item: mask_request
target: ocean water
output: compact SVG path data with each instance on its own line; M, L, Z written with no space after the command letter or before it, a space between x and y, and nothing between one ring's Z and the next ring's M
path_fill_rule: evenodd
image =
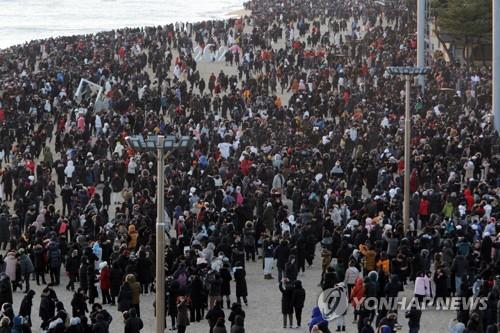
M244 0L44 0L0 0L0 49L27 41L51 37L89 33L126 27L137 27L166 24L178 21L191 22L209 19L228 18L227 14L238 9L242 9Z

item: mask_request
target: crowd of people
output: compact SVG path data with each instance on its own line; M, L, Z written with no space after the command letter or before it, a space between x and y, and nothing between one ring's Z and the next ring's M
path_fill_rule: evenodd
M0 138L1 183L0 246L5 253L0 268L0 332L107 333L112 320L122 320L125 333L139 333L145 324L141 319L141 295L155 292L154 264L156 255L166 255L166 311L163 315L169 327L185 333L191 323L207 320L209 333L245 332L245 306L251 306L245 268L247 261L262 260L262 279L276 279L282 298L283 329L308 324L310 332L347 331L345 317L338 317L332 329L318 308L313 308L311 320L302 320L304 300L318 291L304 289L299 277L319 255L323 272L317 281L323 290L344 284L354 307L358 333L393 332L403 321L390 311L372 311L355 302L363 297L395 297L414 283L416 297L446 297L451 295L488 297L488 309L480 311L459 310L452 331L459 333L497 333L500 315L500 272L498 188L500 184L498 138L491 124L491 70L485 67L467 66L428 56L432 73L426 76L425 90L412 89L412 109L410 230L405 231L402 222L403 188L404 80L386 72L386 66L410 66L416 63L415 24L403 0L382 4L363 0L336 1L252 0L244 5L252 13L243 18L132 29L35 41L0 51ZM134 150L124 139L131 135L190 136L195 141L188 151L173 150L165 157L165 206L169 243L162 254L155 253L156 187L156 155ZM32 327L33 284L47 284L39 295L41 327ZM213 55L222 46L229 48L215 73L206 73L203 66L215 69L217 60L196 57L197 47ZM424 314L415 308L407 313L410 332L417 333ZM101 101L89 85L78 90L82 78L103 86ZM70 306L59 301L58 293L74 292ZM21 304L13 304L12 292L26 292ZM115 305L123 318L113 318L108 310ZM234 279L236 294L231 299L231 284Z

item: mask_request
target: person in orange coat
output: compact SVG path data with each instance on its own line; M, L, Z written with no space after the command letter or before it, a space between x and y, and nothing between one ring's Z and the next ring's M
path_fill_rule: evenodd
M364 275L369 274L367 273L376 269L376 255L377 253L367 244L360 244L359 247L359 251L363 254L364 258L364 269L363 271Z
M290 89L287 91L291 91L290 90L294 93L296 93L298 91L299 87L299 81L297 79L293 79L291 86L290 84Z
M381 256L376 265L377 269L381 269L387 274L391 273L390 272L390 261L387 256L387 253L384 251L385 252L381 252Z
M276 97L275 102L275 107L277 108L281 108L282 106L282 101L280 97L278 97L280 96Z
M131 224L128 228L128 248L129 250L133 250L135 249L137 245L138 233L136 230L136 229L135 225Z

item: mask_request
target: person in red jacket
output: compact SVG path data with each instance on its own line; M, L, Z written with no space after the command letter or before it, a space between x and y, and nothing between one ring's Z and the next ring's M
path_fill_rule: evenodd
M473 206L475 201L473 195L472 196L472 191L468 188L467 187L464 191L464 197L466 201L466 207L467 213L471 213L472 209Z
M419 206L419 214L422 228L424 228L427 224L429 220L429 200L426 198L428 197L423 196L420 201Z
M108 303L112 303L112 300L110 294L110 286L111 288L110 279L110 271L108 265L106 261L99 263L100 276L99 274L99 281L102 294L103 301L103 305Z
M250 168L253 163L253 162L248 155L249 154L244 154L244 158L240 163L240 169L244 176L246 176L249 174Z
M363 301L365 291L364 289L364 285L363 280L362 278L358 276L353 287L349 296L349 300L354 309L356 310L361 302ZM354 320L358 319L357 318L357 314L355 310L354 315Z
M418 173L417 169L413 169L410 176L410 191L411 193L415 193L417 191L420 184L419 176ZM404 163L404 160L403 161ZM404 167L403 168L404 170Z

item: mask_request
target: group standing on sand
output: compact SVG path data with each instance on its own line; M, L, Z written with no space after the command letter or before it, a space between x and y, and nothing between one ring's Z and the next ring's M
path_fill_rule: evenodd
M195 141L189 152L174 151L165 158L165 209L171 229L169 245L165 248L167 304L164 316L170 329L188 332L190 323L207 320L210 333L241 333L253 318L245 318L245 308L254 305L246 283L246 262L262 259L263 279L278 279L284 328L300 327L305 298L317 293L303 288L300 278L320 250L322 273L318 281L323 290L342 285L347 288L359 333L393 332L403 320L390 311L374 311L357 302L364 297L393 297L414 287L415 297L488 297L488 309L481 311L460 308L452 332L497 332L499 291L498 208L499 167L498 138L491 124L491 72L486 68L447 62L440 58L428 59L433 72L426 77L425 93L417 92L412 108L410 231L405 232L402 226L404 81L386 72L386 66L414 65L416 54L415 22L408 19L406 3L392 2L384 5L366 0L334 1L252 0L245 5L252 13L244 18L111 31L90 35L53 38L12 47L0 53L0 131L1 183L0 244L5 253L0 268L0 332L109 332L111 320L122 321L125 333L141 332L141 295L155 291L155 281L156 155L133 150L124 139L131 134L190 136ZM220 71L206 75L199 49L214 55L222 46L227 48ZM97 104L91 91L75 96L82 77L103 87L104 100ZM310 332L329 333L328 322L316 307L308 324ZM424 314L415 308L408 312L410 332L417 333ZM341 315L333 324L338 331L355 330ZM32 306L39 302L40 327L32 327ZM12 292L26 292L21 304L12 304ZM57 294L74 293L71 304L62 304ZM49 283L38 296L32 289L34 277L37 285Z

